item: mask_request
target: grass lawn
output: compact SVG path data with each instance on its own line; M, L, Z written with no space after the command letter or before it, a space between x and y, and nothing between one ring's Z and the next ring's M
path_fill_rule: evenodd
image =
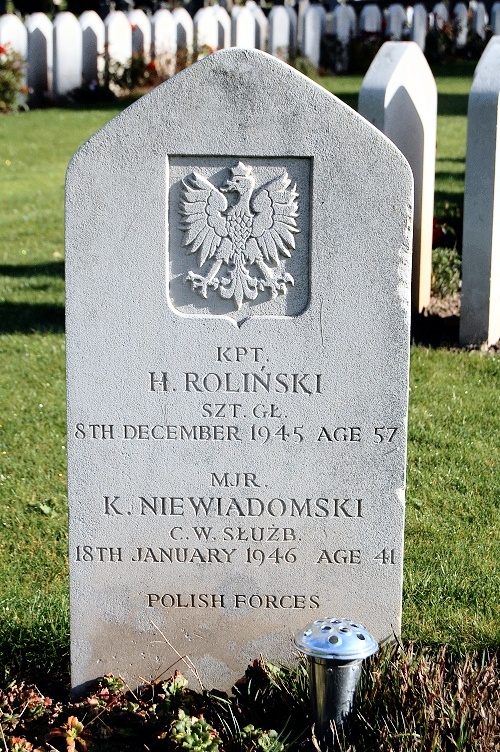
M83 141L122 109L117 104L87 109L51 109L0 117L0 191L2 210L0 218L0 430L0 660L7 674L33 667L66 672L68 659L68 614L65 426L63 213L64 173L71 155ZM499 646L498 572L500 412L498 406L500 355L492 353L453 351L413 346L411 366L405 579L403 636L431 646L447 643L455 653L485 647L495 650ZM461 212L465 157L466 108L472 69L469 65L463 76L451 77L445 69L438 71L439 105L436 206ZM361 77L324 78L321 83L355 106Z

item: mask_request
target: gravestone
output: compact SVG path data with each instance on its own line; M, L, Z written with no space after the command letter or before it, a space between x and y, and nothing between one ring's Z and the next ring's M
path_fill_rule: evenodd
M182 7L177 7L172 12L172 18L176 27L177 51L183 51L187 56L191 55L193 49L194 33L194 27L192 18L186 9Z
M128 64L132 57L132 27L124 11L112 11L106 18L104 22L105 28L106 56L107 64L112 66L116 65L123 66Z
M500 3L498 2L493 4L491 11L491 27L493 35L500 35Z
M342 45L347 46L356 32L356 17L353 7L342 4L338 4L334 10L332 16L332 33Z
M53 50L53 24L45 13L37 12L26 17L26 29L28 36L27 71L27 83L29 90L29 102L31 106L38 106L49 101L52 94Z
M417 44L413 42L386 42L376 55L362 83L359 98L359 112L396 144L408 160L413 172L415 187L412 281L412 310L418 314L429 305L431 288L433 218L437 115L437 91L435 81L425 57Z
M260 6L253 0L248 0L245 4L247 8L251 11L255 21L255 48L263 51L267 51L269 25L267 17Z
M53 25L53 90L55 98L65 96L69 92L80 87L82 83L82 29L77 19L72 13L65 11L56 15Z
M360 31L369 34L377 34L381 32L382 26L382 14L379 7L377 5L370 3L363 7L360 14L359 25Z
M199 9L194 16L193 20L194 32L194 38L195 50L198 57L214 51L219 48L219 33L217 19L212 7L205 7Z
M434 27L439 30L442 30L449 21L449 11L447 5L443 2L439 2L433 7L434 21Z
M403 6L398 3L389 5L387 12L386 35L388 39L395 41L401 40L407 19L406 12Z
M325 10L320 4L311 4L304 13L301 44L302 54L310 60L316 68L320 62L321 44L323 36L325 32L327 15Z
M132 50L133 54L141 56L147 64L151 59L151 46L152 42L151 23L150 19L142 9L132 9L126 14L131 25L132 29Z
M499 121L500 85L498 70L500 63L500 45L498 37L493 37L488 44L477 67L469 97L464 206L462 269L462 288L460 322L460 340L462 344L494 344L500 337L500 257L498 239L500 228L500 154L499 141L500 125Z
M289 53L292 58L296 54L298 45L298 18L296 10L291 5L285 4L285 9L288 15L290 23L290 30Z
M152 45L154 58L156 67L160 75L171 76L175 71L176 65L177 43L177 29L170 11L165 8L160 8L154 14L152 18Z
M212 11L214 14L217 22L218 36L218 49L224 49L231 46L231 17L224 7L217 4L213 6Z
M463 48L467 44L468 30L468 9L465 3L461 2L456 4L453 10L454 24L456 39L456 44L457 48Z
M83 83L87 85L92 85L95 83L102 83L104 77L105 31L104 23L96 11L90 10L85 12L78 18L82 31L82 69Z
M409 165L393 144L342 102L276 58L259 51L231 49L208 56L149 93L100 130L75 154L67 176L67 322L70 533L73 685L77 687L105 672L121 673L131 683L183 667L178 655L189 655L206 687L228 688L260 652L270 660L293 660L292 635L311 620L329 614L350 615L382 640L400 631L408 371L412 180Z
M246 49L254 49L256 41L256 24L254 16L249 8L245 6L233 6L231 13L231 46Z
M275 5L269 13L269 53L285 61L289 60L290 50L291 23L289 14L284 6Z
M419 3L414 6L414 9L410 34L411 40L418 44L418 45L423 52L425 51L426 39L428 28L428 14L425 6Z
M0 45L5 46L19 54L25 62L27 56L27 31L24 24L18 16L12 13L8 13L0 16Z
M483 41L486 37L486 28L489 20L485 4L479 1L473 11L471 27L472 33L478 36Z

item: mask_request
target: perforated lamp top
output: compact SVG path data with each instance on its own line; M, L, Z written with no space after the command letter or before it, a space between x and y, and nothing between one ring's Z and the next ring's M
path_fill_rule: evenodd
M372 635L361 625L349 619L330 617L326 617L310 623L303 629L296 632L294 640L296 647L307 656L336 660L362 660L378 651L378 643Z

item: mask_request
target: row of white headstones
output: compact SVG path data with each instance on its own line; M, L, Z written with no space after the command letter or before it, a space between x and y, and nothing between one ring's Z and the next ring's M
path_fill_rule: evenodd
M23 22L14 13L0 16L0 46L9 45L20 53L27 62L27 84L32 93L32 100L63 96L70 90L99 81L103 76L107 59L123 65L129 61L134 53L143 55L146 62L153 59L162 73L168 76L174 72L177 49L185 49L199 57L211 51L232 46L265 50L285 60L299 52L317 66L320 59L321 40L325 33L334 35L343 46L357 33L380 34L383 28L383 13L375 3L364 6L358 18L353 6L339 5L328 15L321 5L310 5L308 0L300 0L297 13L290 5L275 6L267 17L255 0L248 0L245 6L234 7L230 15L219 5L203 8L192 18L184 8L160 9L151 18L140 10L133 10L126 14L119 11L111 12L104 21L93 11L85 11L79 19L67 12L57 14L53 23L44 13L33 13ZM422 3L406 9L400 4L393 4L386 11L385 36L395 42L406 35L424 50L426 35L430 27L441 28L450 21L447 6L439 2L430 15ZM485 39L488 17L484 3L478 2L471 13L464 2L459 2L452 11L457 47L465 46L469 30ZM493 4L491 22L493 34L500 34L500 2Z
M493 36L477 66L469 100L463 239L462 302L460 321L460 339L463 344L494 343L500 338L500 247L496 239L500 233L500 216L496 203L500 198L500 166L496 172L496 163L500 158L500 75L500 36ZM412 312L422 312L430 303L437 110L437 91L433 75L419 46L414 42L389 41L382 46L363 81L359 99L359 112L397 145L410 162L415 181L414 246L413 255ZM167 18L178 26L190 16L181 8L171 13L158 10L157 19ZM61 13L55 18L54 31L61 24L79 25L81 41L83 28L71 14ZM193 43L192 28L186 23L181 37L177 36L188 49ZM131 29L131 20L118 11L105 19L119 19ZM68 50L68 69L75 56L74 41ZM107 36L112 56L116 55L113 38ZM206 9L200 15L219 13L222 9ZM241 7L236 15L254 12L248 8ZM87 11L86 18L95 21L99 17ZM40 22L42 14L33 14L27 23L36 16ZM284 6L275 9L289 13ZM160 48L169 55L170 49Z

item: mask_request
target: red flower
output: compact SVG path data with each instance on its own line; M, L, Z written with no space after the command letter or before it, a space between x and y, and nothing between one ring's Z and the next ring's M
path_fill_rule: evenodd
M5 48L5 47L0 45L0 54L7 54L7 52Z

